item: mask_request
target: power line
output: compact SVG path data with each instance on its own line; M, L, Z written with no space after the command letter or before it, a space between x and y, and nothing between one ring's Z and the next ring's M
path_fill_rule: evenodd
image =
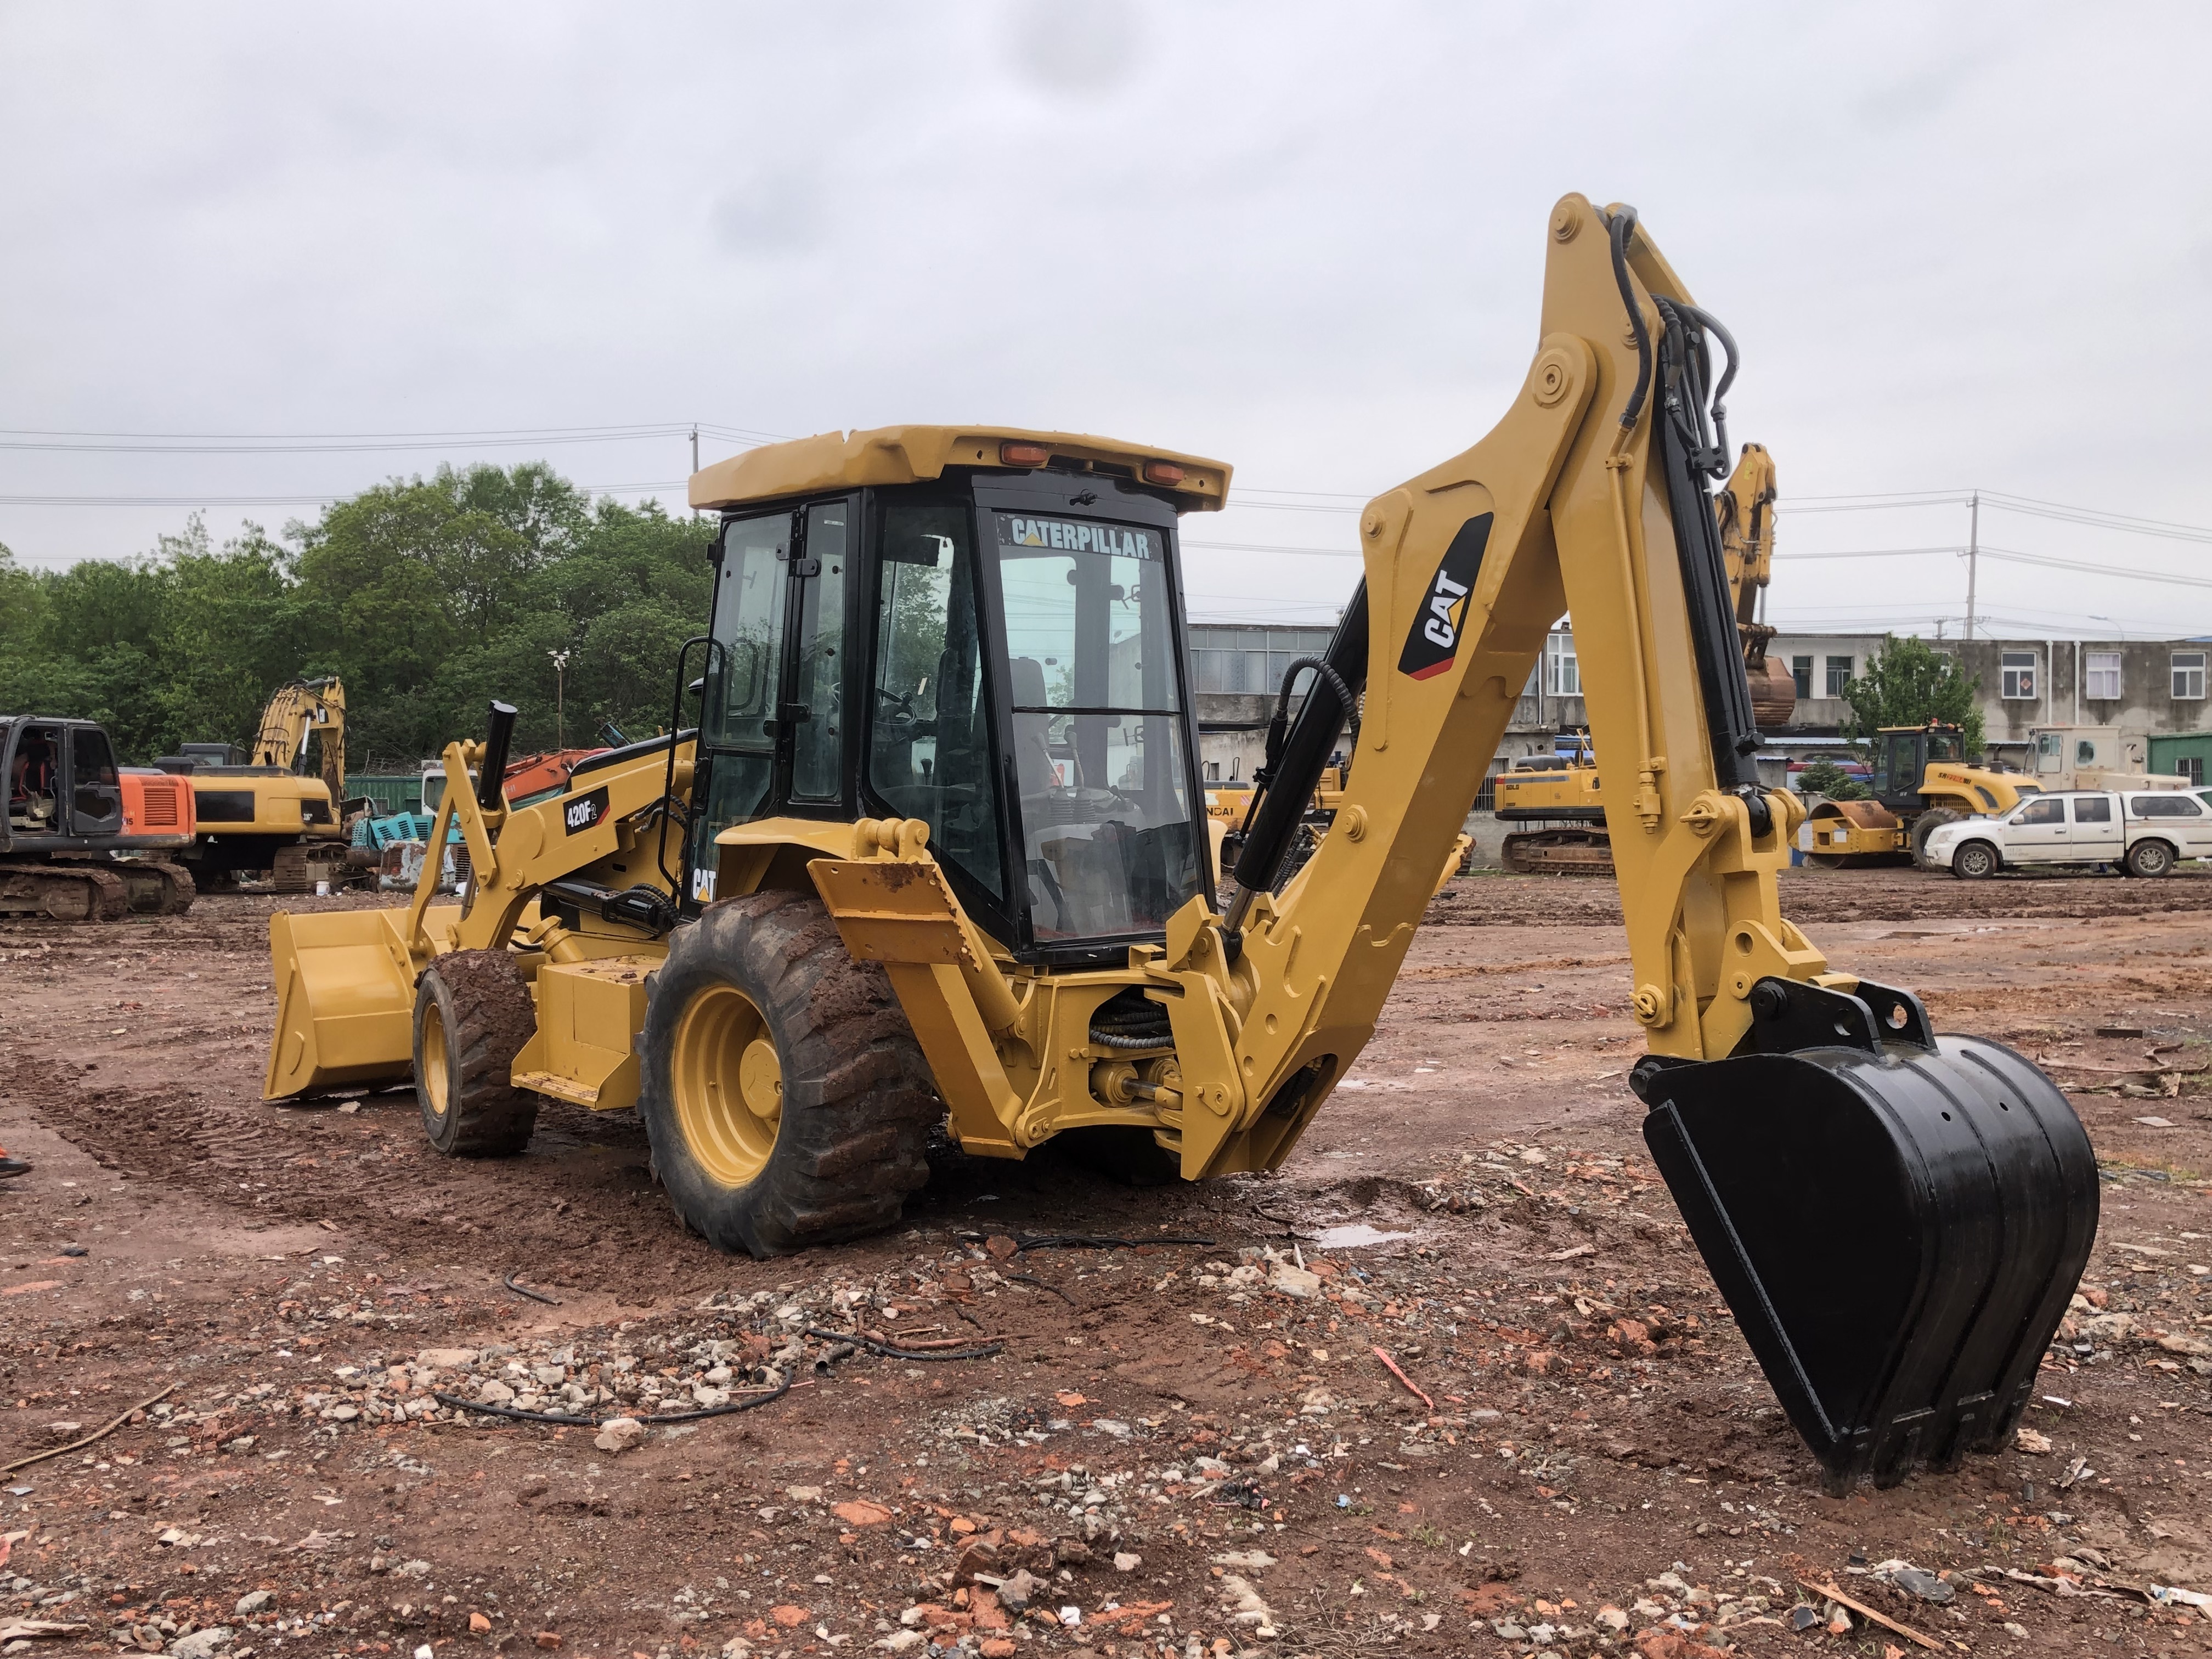
M152 507L182 507L318 506L353 500L370 493L373 486L361 490L304 495L0 495L0 505ZM576 489L589 495L645 493L686 488L686 479L607 485L575 485Z

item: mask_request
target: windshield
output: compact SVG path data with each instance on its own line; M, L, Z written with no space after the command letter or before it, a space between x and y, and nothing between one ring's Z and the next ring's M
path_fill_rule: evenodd
M1007 652L1006 688L1015 756L1023 859L1034 933L1040 940L1097 937L1157 929L1202 888L1200 848L1188 792L1188 766L1164 540L1158 529L998 512L994 515Z
M1963 737L1957 732L1931 732L1928 735L1928 758L1930 763L1956 763L1964 760Z

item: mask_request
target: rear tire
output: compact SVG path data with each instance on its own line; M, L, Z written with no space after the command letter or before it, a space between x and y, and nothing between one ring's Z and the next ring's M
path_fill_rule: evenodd
M1996 849L1986 841L1971 841L1963 844L1954 851L1951 863L1951 872L1956 877L1964 879L1984 879L1994 875L2002 866Z
M1941 869L1942 866L1929 858L1925 850L1928 839L1937 828L1946 824L1962 821L1965 815L1949 808L1935 808L1923 812L1914 823L1910 834L1910 843L1915 866L1923 869Z
M2165 876L2170 872L2176 860L2173 848L2163 841L2146 839L2128 850L2124 862L2129 873L2138 878L2153 878Z
M904 1198L928 1179L925 1150L930 1128L944 1117L923 1056L882 966L853 959L819 900L778 890L717 903L672 936L666 961L654 975L639 1048L641 1067L640 1106L659 1178L683 1222L719 1249L764 1258L879 1231L898 1220Z
M535 1009L529 988L511 953L502 951L465 951L444 955L418 979L413 1020L416 1088L427 1136L434 1150L450 1156L507 1156L524 1151L534 1130L538 1097L510 1085L513 1060L535 1030Z

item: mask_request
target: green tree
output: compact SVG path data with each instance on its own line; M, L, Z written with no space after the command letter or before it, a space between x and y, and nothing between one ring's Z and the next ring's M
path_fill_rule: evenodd
M1842 728L1844 736L1863 744L1883 727L1918 726L1932 720L1960 726L1969 757L1979 757L1984 749L1984 725L1977 698L1980 681L1964 676L1953 656L1935 650L1920 638L1886 636L1881 651L1868 662L1863 673L1844 685L1842 694L1853 712Z
M1865 785L1842 769L1835 762L1823 758L1810 763L1796 775L1796 787L1800 793L1817 793L1834 800L1867 799L1872 793Z
M705 630L712 593L711 520L591 498L541 462L387 480L272 538L253 525L218 549L197 516L140 559L82 562L61 572L27 569L0 547L0 709L93 717L107 725L125 759L142 763L189 740L249 741L266 697L289 678L337 672L347 684L351 769L410 767L455 737L479 733L491 696L519 706L518 751L553 746L556 734L554 650L567 650L567 737L587 743L603 720L641 736L666 723L680 642Z

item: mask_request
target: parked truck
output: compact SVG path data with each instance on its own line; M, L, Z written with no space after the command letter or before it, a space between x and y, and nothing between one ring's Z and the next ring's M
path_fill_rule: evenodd
M2095 790L2047 793L2029 797L2008 811L1947 822L1929 831L1923 849L1926 864L1967 879L1984 878L2008 867L2036 866L2106 866L2129 875L2148 878L2166 875L2179 860L2212 857L2212 791Z

